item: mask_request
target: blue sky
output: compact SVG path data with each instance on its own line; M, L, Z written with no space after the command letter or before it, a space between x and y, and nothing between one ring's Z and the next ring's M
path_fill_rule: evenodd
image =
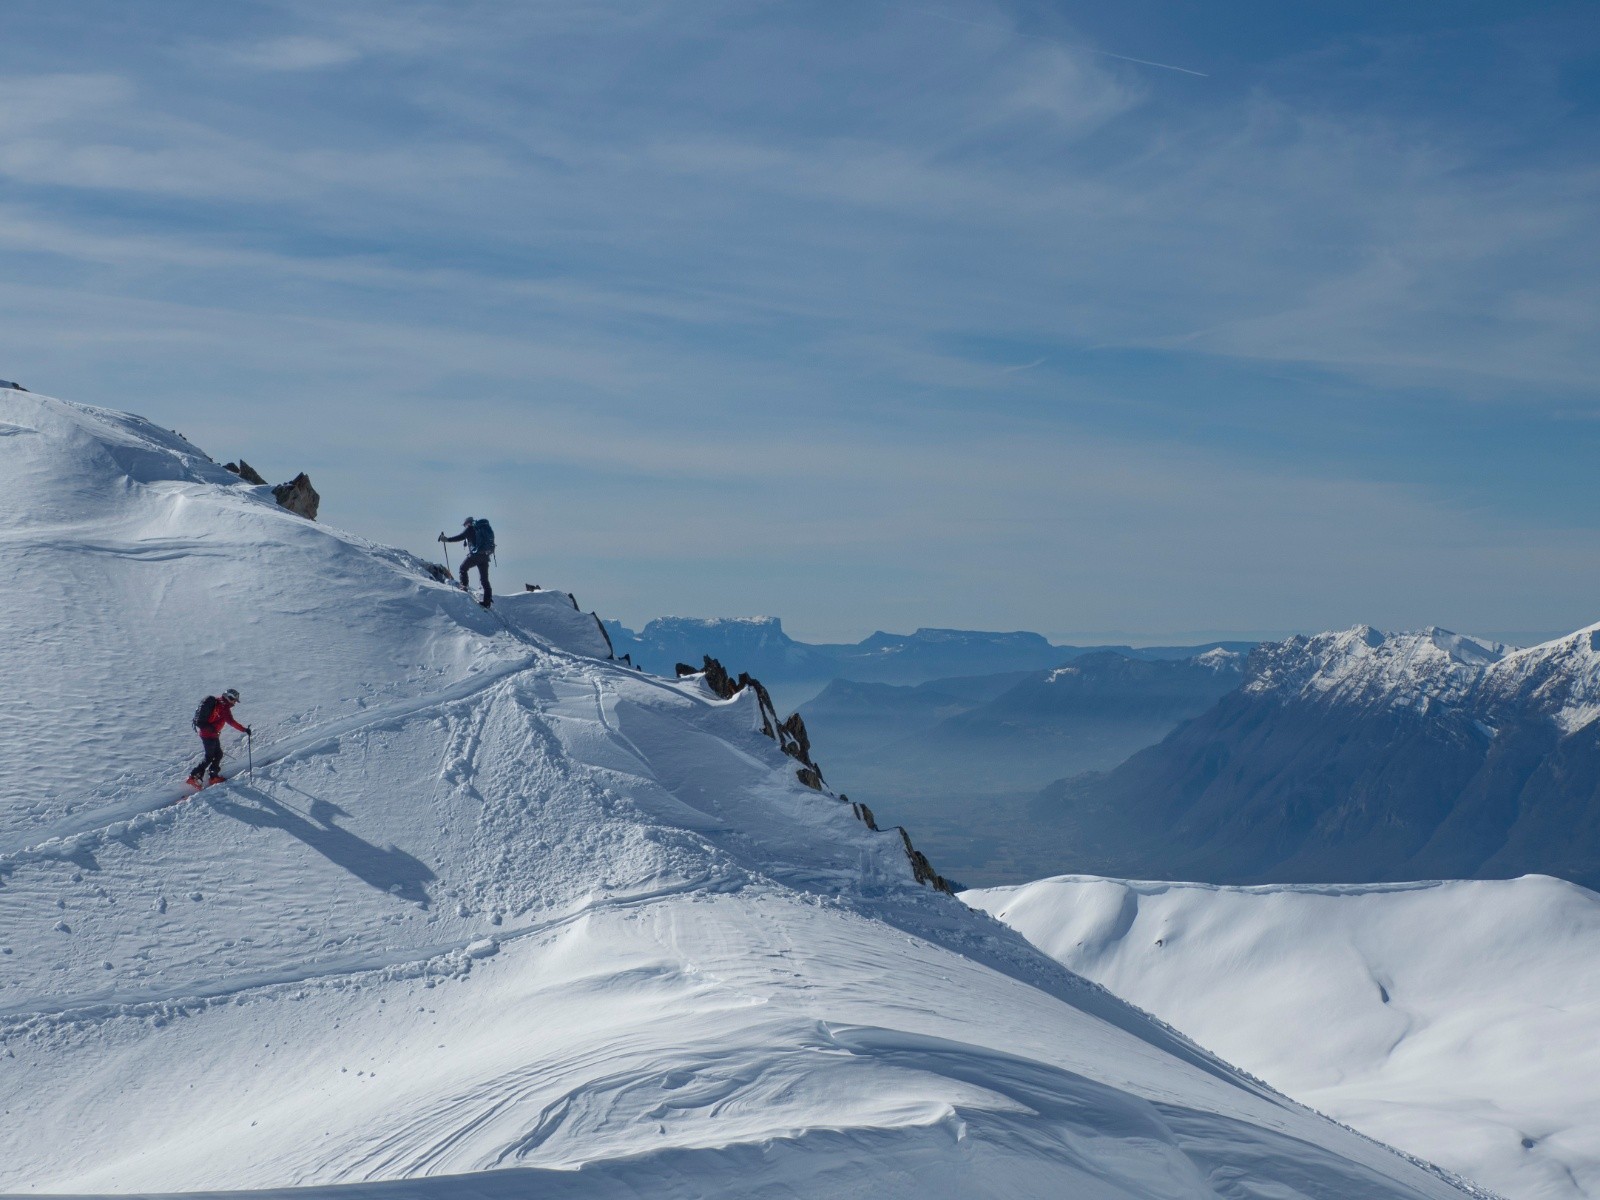
M8 3L0 9L0 375L61 396L134 409L179 429L220 457L244 455L274 480L308 469L333 523L421 551L468 511L495 519L503 586L558 585L617 618L778 613L797 636L835 639L926 625L1033 629L1074 638L1436 624L1478 632L1556 631L1600 619L1600 15L1592 3L875 3L404 3Z

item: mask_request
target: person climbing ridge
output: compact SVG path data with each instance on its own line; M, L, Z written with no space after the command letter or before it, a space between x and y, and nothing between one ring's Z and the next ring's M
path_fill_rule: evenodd
M486 608L491 608L493 597L488 575L489 560L495 549L494 533L487 519L475 519L470 516L463 521L462 533L448 538L442 531L437 538L441 542L464 542L468 553L460 567L460 584L463 590L469 590L468 581L469 568L477 567L482 592L481 605Z
M240 701L240 693L231 687L218 696L207 696L201 702L194 715L193 725L202 740L205 755L188 777L188 784L198 789L209 783L225 782L226 778L221 773L222 750L220 736L224 725L229 725L251 737L250 726L239 724L232 716L233 707ZM209 770L209 781L205 778Z

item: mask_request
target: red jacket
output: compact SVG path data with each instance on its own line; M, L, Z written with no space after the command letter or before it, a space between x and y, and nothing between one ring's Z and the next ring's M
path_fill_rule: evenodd
M211 720L198 728L201 738L214 738L219 737L224 725L229 725L243 733L247 728L235 721L232 715L233 703L219 696L214 707Z

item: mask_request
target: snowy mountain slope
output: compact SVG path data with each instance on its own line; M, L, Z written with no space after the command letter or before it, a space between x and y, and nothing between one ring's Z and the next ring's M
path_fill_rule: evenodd
M833 794L808 789L770 737L752 688L722 699L699 676L667 682L606 659L596 626L559 593L509 595L490 613L423 575L412 558L287 515L174 437L133 419L31 395L1 400L0 477L9 489L0 592L9 715L0 757L0 1190L99 1193L286 1187L307 1198L340 1183L380 1183L373 1194L502 1195L525 1184L559 1195L1074 1195L1096 1197L1443 1197L1463 1194L1450 1180L1288 1102L1040 955L1015 934L915 880L900 832L871 830ZM167 806L192 748L186 721L199 694L232 682L246 694L239 715L256 726L256 773ZM88 723L77 779L42 787L37 768ZM83 593L51 610L44 581L71 580Z
M1600 704L1600 626L1519 651L1435 629L1388 635L1364 627L1258 647L1248 659L1246 685L1107 774L1059 781L1042 793L1036 813L1053 824L1072 869L1113 876L1198 878L1217 882L1362 881L1554 874L1592 887L1600 882Z
M1525 711L1547 715L1564 734L1572 734L1600 719L1600 624L1543 644L1514 652L1485 674L1480 705L1494 712Z
M1351 629L1265 644L1252 653L1246 691L1285 700L1315 701L1332 706L1402 708L1426 713L1433 705L1459 704L1468 698L1486 670L1505 656L1508 647L1436 628L1390 635L1364 625Z
M963 898L1002 917L1053 957L1172 1023L1290 1094L1376 1137L1450 1166L1518 1200L1577 1200L1600 1192L1600 895L1545 876L1514 880L1318 887L1288 885L1236 888L1070 877L964 894Z
M425 694L510 660L484 639L499 623L406 567L416 560L291 515L271 501L270 489L245 485L177 436L137 418L12 391L1 397L0 552L7 562L4 625L7 694L18 719L0 723L0 853L74 811L99 810L109 795L124 796L179 780L200 753L188 720L201 696L234 684L244 693L241 721L255 724L258 745L395 698Z

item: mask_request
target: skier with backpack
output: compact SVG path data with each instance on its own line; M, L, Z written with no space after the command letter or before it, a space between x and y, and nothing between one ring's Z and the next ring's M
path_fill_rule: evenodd
M471 567L477 567L482 592L481 605L486 608L492 607L492 591L488 576L488 563L495 550L494 534L487 519L475 519L469 516L463 523L462 533L448 538L442 531L437 538L441 542L464 542L468 553L460 567L460 584L463 590L468 590L468 572Z
M220 737L224 725L228 725L250 736L252 731L249 726L239 724L232 716L233 707L240 701L240 693L231 687L219 696L206 696L197 708L192 723L202 740L205 756L188 777L188 784L198 789L209 783L226 782L221 772L222 751Z

